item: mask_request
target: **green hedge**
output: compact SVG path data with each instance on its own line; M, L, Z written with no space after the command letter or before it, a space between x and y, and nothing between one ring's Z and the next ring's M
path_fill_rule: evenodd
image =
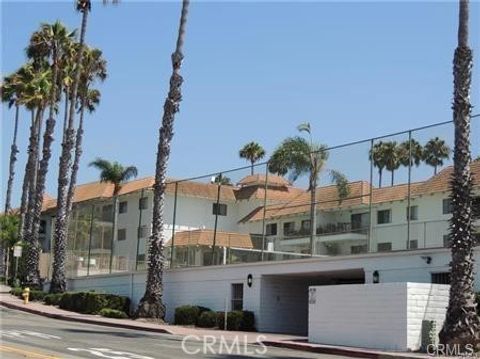
M130 302L129 298L110 294L104 294L92 292L73 292L71 293L67 292L62 295L58 304L61 309L63 309L86 314L98 314L102 308L109 308L127 313L129 312Z
M174 319L174 323L180 325L195 325L197 322L200 314L200 310L198 306L186 305L175 308L175 312Z
M43 300L46 305L59 305L59 303L63 295L63 293L56 293L54 294L49 294L45 296Z
M44 298L48 293L38 290L30 290L30 294L29 299L31 301L43 301ZM11 294L20 298L21 299L23 299L22 292L23 294L23 288L18 287L16 288L12 288L10 291Z
M213 328L217 326L217 313L213 311L209 310L207 310L202 312L198 318L197 323L198 327L209 328Z
M255 331L254 322L255 321L254 317L254 313L250 311L232 311L227 313L227 330L238 331ZM225 312L217 312L217 324L220 329L224 329L225 316Z
M128 315L124 312L119 310L108 308L104 308L99 311L99 313L100 315L105 317L112 318L124 319L128 318Z
M243 311L242 314L242 320L240 326L240 330L245 331L255 331L255 324L254 313L250 311Z

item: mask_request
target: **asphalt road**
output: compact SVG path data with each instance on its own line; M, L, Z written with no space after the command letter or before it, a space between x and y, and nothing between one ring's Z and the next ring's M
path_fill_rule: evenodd
M216 359L271 358L282 359L305 358L338 359L343 357L328 355L318 354L279 348L265 347L254 345L245 345L240 341L237 346L230 343L204 343L193 339L185 341L182 346L182 337L165 334L155 334L132 330L118 329L93 325L63 321L39 316L4 308L0 308L1 329L0 358L30 358L44 359L63 358L102 358L125 359L177 359L207 358Z

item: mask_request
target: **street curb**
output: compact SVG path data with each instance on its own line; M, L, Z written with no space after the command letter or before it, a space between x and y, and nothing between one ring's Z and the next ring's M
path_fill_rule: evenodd
M56 319L67 321L84 323L110 327L119 328L142 331L174 335L169 331L164 329L156 328L141 327L136 325L132 325L123 323L112 323L85 318L76 318L58 314L49 313L34 309L25 307L10 303L0 301L0 305L8 308L22 311L51 318Z
M414 359L418 358L420 359L423 357L415 356L404 355L401 353L381 353L374 351L370 351L367 349L363 349L358 351L354 349L343 348L337 347L322 347L311 345L299 344L292 342L263 341L262 341L263 344L267 346L291 349L308 352L336 355L346 356L356 358L385 359Z

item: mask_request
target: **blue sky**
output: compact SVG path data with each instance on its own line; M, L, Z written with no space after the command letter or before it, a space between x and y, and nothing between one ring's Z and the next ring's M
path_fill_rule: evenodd
M317 141L331 145L380 135L451 119L452 88L451 63L456 42L457 20L457 2L192 2L185 45L183 100L177 119L169 169L170 177L188 177L244 165L244 161L238 158L238 149L251 139L260 142L270 154L282 139L295 133L296 124L310 121ZM100 86L102 102L96 113L87 119L82 163L78 183L96 180L99 174L86 164L98 156L138 166L140 176L153 175L158 129L170 74L170 55L174 46L180 7L180 2L125 2L115 6L93 3L86 42L102 49L109 64L109 78ZM73 29L79 26L80 17L74 10L73 1L57 2L3 2L2 6L2 71L9 74L25 61L24 51L29 36L41 22L60 20ZM351 179L368 179L367 146L362 145L349 149L332 152L328 167L343 170ZM14 112L2 107L2 197L4 192ZM27 117L25 113L20 130L20 150L14 199L18 202L27 144ZM476 55L480 56L480 2L471 4L471 43ZM47 192L55 194L60 142L57 135L47 185ZM451 128L447 126L417 135L422 141L438 134L451 141ZM479 71L478 56L475 60L472 102L479 107ZM480 124L474 124L474 151L479 152ZM415 178L425 177L431 169L415 169ZM245 172L230 175L236 180ZM406 178L403 171L398 179Z

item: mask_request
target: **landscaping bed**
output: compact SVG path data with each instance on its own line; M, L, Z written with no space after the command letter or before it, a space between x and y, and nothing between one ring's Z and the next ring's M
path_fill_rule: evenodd
M30 301L40 301L48 305L55 305L62 309L85 314L97 314L111 318L128 318L130 310L130 298L111 294L97 293L92 291L88 292L69 292L58 294L51 294L37 290L30 290ZM13 288L9 293L23 299L22 295L23 291L22 288Z

